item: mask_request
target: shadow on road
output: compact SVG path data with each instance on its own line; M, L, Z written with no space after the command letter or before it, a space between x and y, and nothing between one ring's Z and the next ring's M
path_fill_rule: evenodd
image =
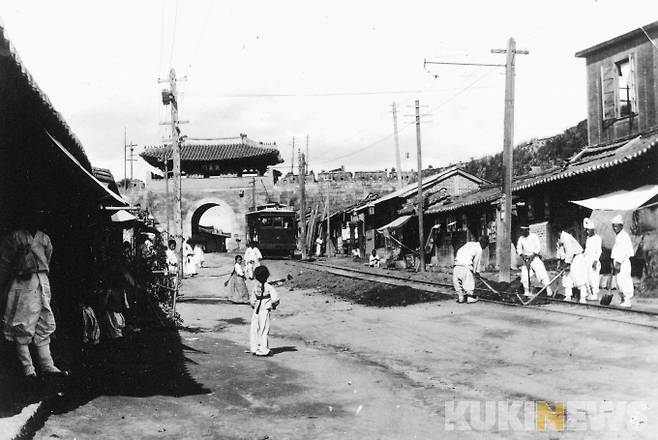
M298 351L296 347L297 346L281 346L283 347L279 347L271 348L270 350L273 356L274 355L275 355L286 352L294 352Z
M68 367L70 374L65 382L45 384L50 388L45 389L43 383L29 385L34 388L28 400L37 401L46 397L45 408L31 424L29 431L24 438L29 438L44 425L50 414L63 414L74 410L100 396L117 396L146 397L160 395L177 397L210 393L192 378L187 367L190 360L185 357L184 351L189 350L204 354L183 344L177 330L173 329L159 329L131 335L123 338L76 350L74 358L64 362ZM3 400L14 401L14 407L26 404L26 397L16 393L24 392L26 387L2 388ZM60 394L53 393L53 387L57 387ZM12 394L5 394L8 390Z

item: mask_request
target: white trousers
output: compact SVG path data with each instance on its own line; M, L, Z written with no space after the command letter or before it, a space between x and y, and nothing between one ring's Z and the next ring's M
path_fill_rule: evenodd
M631 265L628 259L621 263L621 266L619 272L616 276L616 283L619 290L624 296L625 300L632 298L634 295L634 289L633 282L631 276Z
M536 256L531 262L529 266L536 277L540 281L544 287L548 286L550 281L546 270L542 260ZM529 294L530 293L529 278L528 269L524 263L521 268L521 282L524 288L524 293ZM548 295L552 294L550 287L546 289Z
M596 265L593 269L593 261L587 261L588 279L588 283L590 287L592 294L596 296L599 292L600 284L600 273L601 265L599 261L596 261Z
M44 273L32 274L30 279L25 281L15 280L8 293L7 302L4 317L4 325L3 332L6 340L15 341L19 344L27 344L32 343L36 346L48 345L50 341L50 336L56 329L55 319L50 305L51 293L48 275Z
M455 266L453 270L453 285L455 290L461 299L465 295L473 295L475 284L473 274L469 268L462 266Z
M259 355L265 355L269 354L268 337L270 326L270 310L261 307L260 312L256 314L256 308L254 308L251 321L250 334L250 352Z
M580 297L582 301L588 294L587 286L588 284L588 269L586 261L583 254L577 254L573 259L570 265L569 273L564 274L562 281L562 285L565 289L565 296L570 299L572 295L572 288L578 288L580 291Z

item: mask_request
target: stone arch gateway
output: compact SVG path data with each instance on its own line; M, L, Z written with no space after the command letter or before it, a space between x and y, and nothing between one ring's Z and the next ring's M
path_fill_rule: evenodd
M201 219L205 213L214 208L214 212L220 219L220 227L224 233L229 233L233 236L235 234L243 235L243 227L240 223L233 208L226 202L221 199L212 197L210 198L204 198L196 201L186 209L183 222L183 233L185 237L189 237L193 235L197 235L199 231L199 224ZM227 239L227 247L235 246L234 241L232 237L231 239Z

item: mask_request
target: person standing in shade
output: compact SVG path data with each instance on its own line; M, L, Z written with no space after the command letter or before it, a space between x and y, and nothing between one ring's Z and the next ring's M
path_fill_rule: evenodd
M167 270L168 274L172 275L176 275L178 272L178 257L176 251L176 242L173 238L168 241L168 247L166 251L166 258Z
M547 295L552 297L553 293L549 284L550 280L540 255L541 250L539 238L535 233L530 233L528 225L521 225L521 235L518 240L517 245L517 253L523 261L523 265L521 268L521 282L523 286L525 296L531 296L530 287L530 269L546 289Z
M35 377L36 373L29 347L31 343L36 349L36 355L41 374L58 374L62 371L54 365L50 349L50 337L57 327L51 306L51 293L49 275L49 270L53 249L50 238L43 230L46 212L40 210L25 214L22 228L16 229L5 238L0 246L0 295L6 295L6 303L3 320L3 332L6 339L15 343L17 354L25 377Z
M566 265L565 272L562 279L562 284L565 294L564 301L571 301L574 287L580 290L579 302L583 304L587 304L588 282L588 273L586 260L581 246L573 236L561 228L558 243L558 256L560 260L564 261Z
M187 276L193 277L198 274L197 263L195 256L194 250L190 244L190 239L185 241L183 246L184 254L184 274Z
M488 237L483 236L477 241L468 242L459 248L456 254L453 269L453 285L458 295L457 303L474 303L478 301L477 297L474 293L475 285L474 274L479 274L479 269L481 260L482 252L489 244Z
M621 301L620 307L630 308L632 306L631 299L634 295L634 288L633 281L631 277L631 265L630 258L634 256L634 249L629 235L623 228L623 220L621 215L616 215L611 221L613 230L616 234L615 242L611 252L611 257L613 264L613 274L615 278Z
M600 257L602 253L602 239L595 231L596 224L589 218L584 218L583 224L587 237L585 245L584 255L588 270L588 282L590 294L587 299L593 301L598 300L598 296L600 285L600 269L601 271Z
M270 328L270 314L271 310L275 310L279 304L280 300L278 293L267 281L270 275L269 269L265 266L259 266L254 271L254 276L257 282L251 292L250 301L253 311L250 329L250 351L253 355L260 356L268 356L272 354L268 344L268 336Z

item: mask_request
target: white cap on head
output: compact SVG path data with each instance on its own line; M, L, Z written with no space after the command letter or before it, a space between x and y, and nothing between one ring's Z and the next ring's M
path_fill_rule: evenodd
M585 229L595 229L596 225L595 224L591 219L586 217L583 221L583 225Z
M618 214L619 215L614 216L611 221L612 224L618 224L623 225L623 220L622 216Z

